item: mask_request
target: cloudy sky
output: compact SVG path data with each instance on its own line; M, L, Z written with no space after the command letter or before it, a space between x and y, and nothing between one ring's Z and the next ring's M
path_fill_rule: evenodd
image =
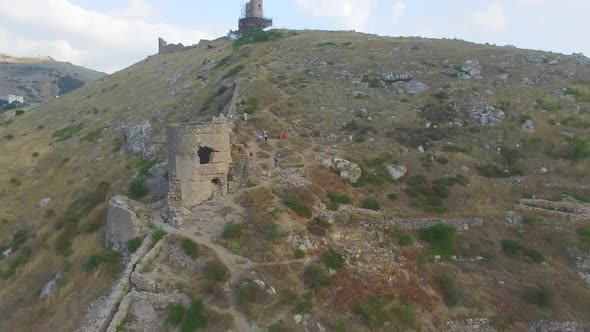
M48 55L61 60L110 73L128 66L157 51L157 37L163 37L170 42L196 43L202 38L209 39L225 35L229 29L236 29L241 0L84 0L0 0L0 52L18 56ZM339 30L348 29L391 36L412 36L460 38L471 41L546 50L565 53L580 52L590 56L590 40L587 35L590 30L590 0L265 0L266 15L273 17L276 27Z

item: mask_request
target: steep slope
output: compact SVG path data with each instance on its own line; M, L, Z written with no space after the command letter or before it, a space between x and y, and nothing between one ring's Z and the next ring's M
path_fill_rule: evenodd
M257 273L266 275L282 295L280 300L264 298L240 306L241 312L258 325L295 330L293 309L305 319L335 330L347 325L352 329L439 330L446 322L471 317L497 317L496 323L519 331L529 322L543 318L589 323L590 290L563 252L564 246L586 253L588 220L566 209L567 219L530 212L506 216L522 198L587 201L590 194L590 135L590 61L583 57L468 43L463 41L381 37L356 33L308 31L280 32L261 44L221 40L181 52L157 55L22 114L4 113L0 119L0 217L1 247L14 251L0 262L0 330L75 330L87 305L104 294L118 273L105 269L87 272L88 257L104 251L105 199L126 191L133 176L164 159L164 128L169 123L208 120L211 116L229 112L234 123L233 143L237 157L241 146L250 146L262 171L261 180L253 192L240 193L223 204L242 206L246 214L233 213L243 224L238 253L259 264L291 260L300 239L309 238L316 244L305 259L283 266L257 266ZM423 229L424 218L467 220L477 217L484 223L440 242ZM354 185L340 179L338 171L321 168L316 160L337 155L358 164L362 175ZM137 150L125 143L125 129L140 125L150 129ZM57 292L47 300L38 300L42 288L58 271L62 271ZM273 137L286 130L291 138L266 145L254 142L259 132L267 128ZM329 227L310 216L328 215L341 204L346 207ZM326 278L322 266L307 264L317 262L332 267L329 282L309 282L309 277ZM387 166L404 166L408 174L393 181ZM281 234L269 242L266 236L270 222L280 225ZM218 237L225 220L217 220L204 234ZM272 156L280 156L280 171L273 173ZM195 224L205 223L206 216L195 217ZM347 264L339 270L341 253ZM355 207L381 210L373 213ZM156 153L144 154L147 146ZM195 227L190 234L203 231Z
M26 104L34 104L46 102L55 99L56 96L60 96L72 91L86 84L106 76L106 74L100 72L74 65L70 63L56 61L51 58L47 57L21 58L4 55L0 55L0 95L6 95L11 94L23 96Z

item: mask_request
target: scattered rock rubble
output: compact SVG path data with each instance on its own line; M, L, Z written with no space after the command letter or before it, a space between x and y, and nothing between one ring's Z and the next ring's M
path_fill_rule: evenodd
M497 331L492 325L490 319L486 318L469 318L469 319L457 321L451 321L447 322L445 328L444 332L493 332Z
M39 299L42 300L46 299L53 295L56 291L58 287L58 282L61 278L61 271L59 271L50 281L46 283L42 289Z
M403 177L407 174L407 169L405 166L399 165L388 165L387 168L389 174L392 179L397 180L401 179Z
M336 170L339 174L341 178L348 181L352 183L356 183L361 176L361 170L359 166L355 163L349 161L339 156L329 156L319 154L321 155L316 155L315 159L323 166L328 168L332 168Z
M455 219L390 219L376 223L382 228L396 227L402 229L413 231L428 228L438 224L443 224L453 226L459 231L467 231L471 227L481 226L483 222L482 218L471 217L473 218Z
M586 203L572 202L567 202L565 201L559 202L537 199L521 199L516 206L519 210L543 213L550 216L559 217L571 220L577 221L590 220L590 204Z
M585 331L584 327L580 324L575 322L568 321L562 322L558 321L538 320L540 321L529 322L529 332L583 332Z

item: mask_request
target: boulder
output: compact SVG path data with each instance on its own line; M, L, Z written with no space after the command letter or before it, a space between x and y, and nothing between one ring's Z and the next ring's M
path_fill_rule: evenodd
M403 177L407 174L407 170L405 166L397 165L388 165L387 168L389 174L392 179L397 180L401 179Z
M417 81L411 81L403 84L402 88L405 94L414 96L415 95L419 95L427 91L429 88L427 84Z
M506 218L505 220L507 225L520 225L524 224L524 220L522 216L517 213L513 211L509 211L507 212L506 213Z
M151 143L150 138L151 129L151 125L149 121L146 121L142 123L135 126L129 127L125 127L123 131L126 142L123 148L126 152L140 156L144 160L149 160L154 158L156 154L157 150L155 145Z
M142 208L136 203L123 196L119 196L112 197L108 204L107 215L107 222L105 234L105 240L107 247L112 247L118 250L122 250L127 242L135 237L139 237L145 234L147 227L147 222L140 219L141 212Z
M47 206L51 201L51 199L49 198L45 198L41 199L38 203L38 207L40 208L43 208Z
M358 165L343 158L339 156L335 156L317 155L316 160L323 166L327 168L333 168L339 173L341 178L348 181L352 183L356 183L361 176L362 172Z
M463 72L471 77L481 79L481 72L482 68L478 60L466 60L461 68L462 72Z
M535 129L535 127L534 122L530 119L529 119L525 121L521 128L522 128L522 130L528 133L534 133Z
M384 81L389 83L394 82L401 82L399 81L407 82L412 80L413 78L412 74L411 74L407 72L386 72L382 74L381 75L381 79Z
M58 284L57 284L61 277L61 271L60 271L48 282L43 287L40 295L40 299L43 300L48 298L54 294L58 287Z
M490 105L482 105L477 107L476 107L467 111L472 119L476 122L481 125L492 125L492 126L505 120L506 116L504 112L500 109Z

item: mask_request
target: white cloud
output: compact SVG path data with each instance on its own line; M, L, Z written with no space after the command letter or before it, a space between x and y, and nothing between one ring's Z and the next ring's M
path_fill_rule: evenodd
M366 0L362 1L348 0L296 0L295 2L299 8L303 10L306 13L313 16L336 19L338 22L340 27L348 29L355 29L360 30L364 28L371 14L372 9L378 1L376 0Z
M140 0L131 0L126 8L110 14L106 14L82 8L67 0L21 0L15 1L0 1L0 43L3 47L3 52L18 56L37 55L48 55L61 60L108 72L126 67L131 63L140 60L150 54L157 52L157 38L162 37L173 42L182 42L189 45L196 43L201 39L214 37L211 32L176 27L168 24L147 22L145 18L153 13L153 9Z
M393 11L392 20L394 24L398 24L400 21L405 12L407 7L404 1L398 1L394 4Z
M475 24L487 30L495 32L500 32L505 30L508 26L508 18L501 3L497 2L491 2L485 9L481 10L477 10L473 11L471 17L471 21Z

